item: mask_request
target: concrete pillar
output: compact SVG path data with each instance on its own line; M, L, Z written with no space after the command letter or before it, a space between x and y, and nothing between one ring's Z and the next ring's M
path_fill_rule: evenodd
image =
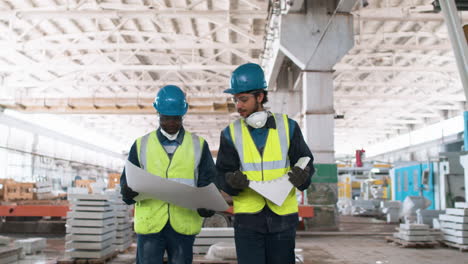
M321 164L328 164L335 163L334 154L334 119L333 96L333 86L332 73L331 72L303 72L303 106L302 112L304 113L304 125L306 128L304 132L305 139L309 146L314 151L315 162Z
M305 224L308 230L332 230L337 229L337 169L334 157L334 120L332 67L347 53L354 43L353 25L353 18L350 12L356 0L342 0L338 1L318 0L305 0L300 12L292 12L282 15L279 30L279 38L278 51L272 54L283 54L301 70L300 76L302 85L302 112L304 128L303 132L307 143L314 154L316 171L311 185L307 191L308 203L314 206L315 212L315 218L307 219ZM274 65L270 67L271 74L275 74L274 69L279 69L279 64L285 60L281 57L272 59ZM269 80L275 79L270 74ZM294 87L288 87L291 92Z
M336 230L338 222L336 205L337 199L337 169L334 156L334 120L333 97L333 83L331 71L317 72L309 71L303 73L303 106L305 134L305 139L312 151L315 159L315 166L317 171L313 178L312 184L307 193L308 199L308 203L314 206L315 210L315 217L306 222L307 229L312 230Z

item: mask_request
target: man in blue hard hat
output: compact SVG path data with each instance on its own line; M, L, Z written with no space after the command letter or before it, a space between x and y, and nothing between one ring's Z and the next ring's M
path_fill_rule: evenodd
M158 92L153 104L159 115L160 128L137 139L131 147L128 158L130 162L155 175L171 180L193 186L202 187L212 183L216 176L216 169L207 143L203 138L184 130L182 123L188 108L185 95L179 87L172 85L167 85ZM163 264L164 251L167 251L168 263L173 264L187 264L192 263L194 236L199 233L202 227L203 217L211 217L215 212L202 208L195 211L156 199L148 199L137 202L133 199L139 194L127 185L125 169L120 180L122 199L128 204L135 204L134 227L137 237L137 264Z
M296 188L302 191L309 187L314 170L312 154L304 140L300 128L296 122L283 114L272 113L265 110L264 105L268 100L267 87L262 68L257 64L250 63L239 66L233 73L231 79L231 86L225 92L233 95L233 100L241 118L233 122L221 132L220 143L216 165L218 172L217 183L225 192L232 196L234 205L234 222L236 251L239 264L290 264L295 263L295 253L294 255L296 227L298 223L298 203L296 197ZM295 186L281 206L276 205L253 190L249 186L249 181L270 181L281 177L288 173L289 181ZM312 158L304 169L291 165L296 163L301 156Z

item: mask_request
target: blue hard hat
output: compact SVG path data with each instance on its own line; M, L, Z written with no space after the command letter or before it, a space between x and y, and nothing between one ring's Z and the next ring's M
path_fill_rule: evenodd
M185 95L182 90L178 87L174 85L167 85L160 89L156 96L155 100L153 104L154 107L160 114L170 116L182 116L186 114L188 107L188 103L187 103Z
M261 67L257 64L253 63L248 63L242 65L235 69L231 77L231 84L230 89L223 90L226 93L235 94L247 92L255 90L263 89L267 89L267 86L264 74L264 72Z

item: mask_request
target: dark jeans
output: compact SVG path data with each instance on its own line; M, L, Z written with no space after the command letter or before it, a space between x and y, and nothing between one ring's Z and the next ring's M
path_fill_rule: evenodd
M137 235L137 264L162 264L163 262L164 252L167 251L168 260L168 264L191 264L193 256L193 246L195 238L195 235L183 235L178 233L172 228L168 222L164 228L158 233L148 234L144 235L140 234Z
M283 231L271 233L265 233L257 232L254 230L242 228L235 228L235 240L238 264L295 264L295 255L294 251L295 247L295 239L296 231L295 227Z

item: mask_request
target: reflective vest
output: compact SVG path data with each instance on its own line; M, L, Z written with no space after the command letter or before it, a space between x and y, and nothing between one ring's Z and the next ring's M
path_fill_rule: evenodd
M169 158L164 148L159 141L155 130L154 131L136 140L138 156L141 168L154 175L174 181L196 187L198 179L198 167L201 156L201 149L203 145L204 139L186 131L181 145L179 145L173 155L172 159ZM196 211L185 208L156 199L147 199L136 203L134 220L135 232L139 234L159 233L169 220L170 224L175 231L181 234L188 235L198 234L200 232L203 220Z
M264 149L262 155L258 150L246 124L242 118L231 123L229 127L231 137L240 159L240 170L245 174L249 180L258 181L270 181L281 177L290 170L290 163L288 155L288 151L290 142L289 131L289 124L287 115L281 114L273 114L276 124L276 129L270 128L268 134ZM264 208L265 204L274 212L279 215L284 215L298 212L298 205L295 193L295 188L293 188L282 205L278 206L262 196L250 188L247 188L242 191L237 196L233 196L234 208L234 213L255 213L260 211Z

